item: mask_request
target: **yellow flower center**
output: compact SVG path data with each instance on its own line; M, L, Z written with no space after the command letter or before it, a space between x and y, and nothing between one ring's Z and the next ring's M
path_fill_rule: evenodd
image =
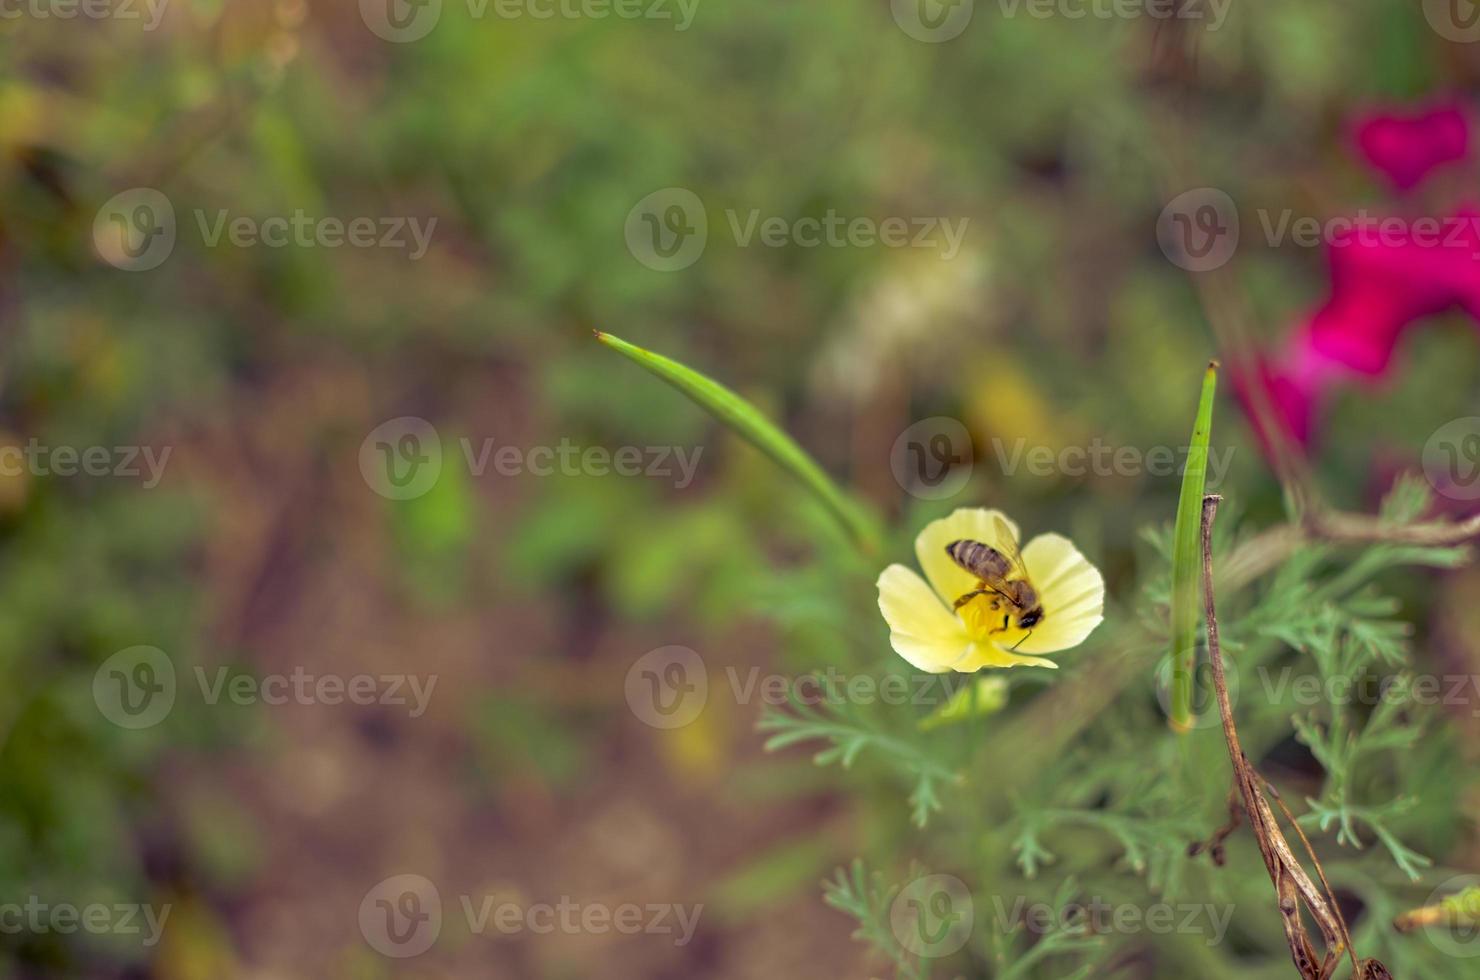
M1021 641L1030 632L1017 627L1014 607L1000 595L985 594L976 596L956 611L965 625L969 636L976 642L990 642L1000 646L1009 648Z

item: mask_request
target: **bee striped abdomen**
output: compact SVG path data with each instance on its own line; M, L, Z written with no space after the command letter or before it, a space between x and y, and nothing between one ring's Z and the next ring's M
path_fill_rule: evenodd
M1011 563L999 550L977 541L964 539L953 542L946 547L946 553L957 565L986 582L1002 582L1012 569Z

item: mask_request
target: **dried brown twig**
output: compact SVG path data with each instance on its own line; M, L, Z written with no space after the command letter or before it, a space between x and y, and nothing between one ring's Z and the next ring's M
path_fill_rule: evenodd
M1350 935L1308 840L1295 828L1313 861L1324 888L1318 888L1297 859L1280 829L1265 792L1266 786L1294 825L1293 816L1257 772L1242 750L1233 716L1220 645L1213 582L1211 543L1212 525L1221 496L1213 493L1204 497L1201 526L1208 653L1223 730L1234 772L1234 782L1277 895L1279 910L1292 958L1303 980L1331 980L1344 955L1353 963L1353 980L1391 980L1391 973L1376 959L1358 960L1350 942ZM1321 931L1324 953L1319 958L1301 914L1302 905ZM1221 852L1222 842L1237 826L1236 818L1220 831L1214 842L1215 859Z

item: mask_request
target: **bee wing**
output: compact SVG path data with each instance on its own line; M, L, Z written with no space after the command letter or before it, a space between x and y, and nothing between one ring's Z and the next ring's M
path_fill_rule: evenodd
M1007 558L1018 578L1027 580L1027 573L1015 537L1006 522L999 516L994 518L998 540L996 544L999 551Z

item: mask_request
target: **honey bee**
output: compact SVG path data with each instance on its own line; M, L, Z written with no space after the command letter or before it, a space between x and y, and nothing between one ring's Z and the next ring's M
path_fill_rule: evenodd
M946 553L957 565L978 578L977 588L956 599L953 608L958 609L978 596L992 595L991 608L1003 614L1002 625L991 632L1005 632L1014 622L1017 627L1030 633L1043 617L1044 611L1036 590L1030 581L1010 530L1002 518L996 518L997 536L1003 550L969 539L957 540L946 546Z

